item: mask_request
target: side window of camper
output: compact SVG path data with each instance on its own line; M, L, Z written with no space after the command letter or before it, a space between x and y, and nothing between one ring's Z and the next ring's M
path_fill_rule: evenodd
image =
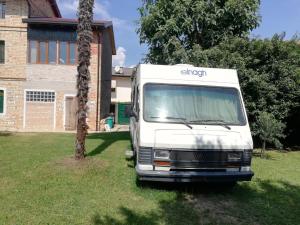
M139 117L139 89L137 86L136 96L136 100L135 98L136 104L135 102L136 112Z
M135 86L134 88L134 92L133 107L133 111L136 113L138 113L137 104L137 100L138 96L137 98L138 93L137 90L137 86Z
M132 85L131 100L131 108L134 112L135 108L135 101L136 89L136 85L135 84L136 80L134 78L132 81Z

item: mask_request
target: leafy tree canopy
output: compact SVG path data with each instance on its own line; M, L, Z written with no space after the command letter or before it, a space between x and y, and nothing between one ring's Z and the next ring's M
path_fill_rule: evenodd
M205 50L195 48L190 54L189 63L199 66L225 68L237 68L243 95L248 113L249 121L251 122L253 133L256 134L258 130L257 122L259 114L264 111L271 113L277 121L286 122L287 118L291 115L291 111L299 111L294 109L300 109L300 46L297 39L288 41L284 41L284 35L274 35L273 39L268 40L240 38L236 38L222 42L218 46Z
M299 125L300 97L300 43L297 37L288 41L284 39L285 34L275 35L270 39L248 38L249 32L259 25L260 18L257 12L260 4L260 0L176 0L172 1L166 0L147 0L140 9L141 18L138 32L142 43L148 44L149 50L145 61L156 64L175 64L182 63L193 64L193 66L237 69L250 124L254 135L259 136L259 119L262 112L272 113L272 121L282 122L286 127L285 133L290 141L300 145L299 133L300 129ZM278 135L279 139L284 137Z
M196 46L202 49L210 48L218 44L222 41L230 37L246 37L248 33L259 25L260 17L257 12L261 0L175 0L171 1L167 0L157 0L155 1L144 1L143 6L139 9L141 17L140 22L140 26L138 30L141 42L149 45L149 51L146 60L152 63L167 64L182 63L187 60L187 50L191 50Z

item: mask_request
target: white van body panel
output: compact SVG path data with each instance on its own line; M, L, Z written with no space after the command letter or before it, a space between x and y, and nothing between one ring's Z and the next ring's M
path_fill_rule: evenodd
M237 72L236 70L228 69L204 68L194 67L187 65L182 65L166 66L158 65L142 64L138 66L133 87L138 89L139 95L138 99L139 107L138 119L131 117L130 122L130 130L134 149L138 152L140 147L147 147L155 149L171 149L175 151L179 149L190 150L204 149L209 150L221 150L225 151L236 150L253 150L253 143L240 88ZM196 86L221 87L228 87L237 89L241 97L241 104L245 115L246 125L230 126L230 130L223 126L217 125L211 125L189 124L193 129L188 128L186 125L179 123L170 123L148 122L143 119L144 97L144 84L155 84L191 85ZM153 166L136 164L139 170L153 170Z

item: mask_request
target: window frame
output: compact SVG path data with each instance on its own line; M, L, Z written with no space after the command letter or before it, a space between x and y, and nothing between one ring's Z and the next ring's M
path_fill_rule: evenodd
M49 103L55 103L56 101L56 92L53 90L45 90L31 89L27 89L25 90L24 99L26 103L44 103L46 104ZM46 95L44 94L44 101L40 100L42 99L41 94L40 94L39 99L40 99L39 101L32 99L34 100L28 100L28 96L29 92L33 92L32 93L34 97L35 92L36 94L39 93L47 93L47 96L49 92L50 93L52 94L48 99L48 95L47 97L45 97ZM53 96L53 100L52 98ZM45 101L46 100L48 101Z
M0 13L0 20L3 19L5 19L6 15L6 1L4 0L0 0L0 5L2 5L2 7Z
M38 64L38 41L34 40L29 40L28 43L28 48L27 46L28 50L28 53L27 58L28 58L27 62L30 64ZM32 63L31 58L31 42L34 42L36 45L36 59L34 63Z
M157 121L147 120L145 116L145 106L146 108L145 100L146 96L145 95L146 91L145 90L147 85L164 85L168 86L168 85L172 86L176 86L195 87L199 87L218 88L231 89L235 90L238 95L238 99L240 104L242 116L243 116L243 122L238 124L225 123L227 124L225 125L234 126L238 126L243 127L241 126L246 126L250 123L248 123L247 115L246 113L241 91L236 87L218 86L201 85L185 84L180 84L160 83L148 82L143 85L143 100L142 98L143 104L143 120L148 123L155 123L174 124L180 124L176 121ZM215 124L203 123L203 124L196 122L189 122L189 124L196 125L211 125L213 126Z
M78 62L78 52L77 47L78 49L78 45L76 42L68 41L55 41L49 40L45 41L39 40L28 40L28 52L27 56L28 60L27 60L29 64L33 64L50 65L69 65L73 66L77 64ZM56 44L56 56L55 63L50 63L49 58L49 42L55 42ZM61 42L65 42L66 44L66 58L67 60L65 64L61 63L59 59L60 59ZM36 58L36 62L32 62L31 57L31 42L37 43L36 44L37 53ZM70 47L71 43L75 45L75 64L71 63ZM46 42L45 57L45 62L41 62L41 47L40 47L42 42Z
M78 52L77 50L78 46L76 42L66 41L58 41L58 46L59 44L58 51L58 58L57 60L59 65L71 65L73 66L77 64L78 60ZM65 64L61 63L59 59L60 59L60 56L61 42L63 42L67 43L66 48L66 58L67 60ZM71 59L70 54L70 46L71 44L75 44L75 63L73 64L70 63Z
M38 46L38 64L49 64L49 46L48 41L39 41ZM41 57L44 54L41 54L41 43L45 43L45 62L42 62Z
M0 40L0 43L3 43L3 62L0 61L0 65L5 64L5 57L6 59L5 54L6 56L5 52L6 48L5 47L5 40Z
M45 64L53 65L57 65L58 63L58 41L54 41L50 40L48 41L47 42L47 51L46 49L47 63ZM55 58L55 63L50 63L49 56L50 52L49 50L50 42L55 42L56 47Z
M7 106L6 100L7 96L5 95L7 95L6 88L0 87L0 90L3 91L4 95L3 102L3 112L1 113L0 111L0 116L5 116L6 114L6 104Z

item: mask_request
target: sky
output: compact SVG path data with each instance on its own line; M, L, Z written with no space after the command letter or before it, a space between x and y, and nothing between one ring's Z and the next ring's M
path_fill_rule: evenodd
M144 45L140 45L139 38L136 32L137 26L137 22L139 18L138 8L141 4L142 0L95 0L94 19L110 20L113 22L116 46L117 48L117 55L113 57L113 65L132 67L143 61L144 58L148 48ZM261 0L260 14L262 18L260 27L251 32L251 37L270 38L276 33L286 32L286 38L288 39L298 32L300 35L300 0ZM78 4L78 0L56 0L61 11L63 17L68 18L76 18L76 13Z

